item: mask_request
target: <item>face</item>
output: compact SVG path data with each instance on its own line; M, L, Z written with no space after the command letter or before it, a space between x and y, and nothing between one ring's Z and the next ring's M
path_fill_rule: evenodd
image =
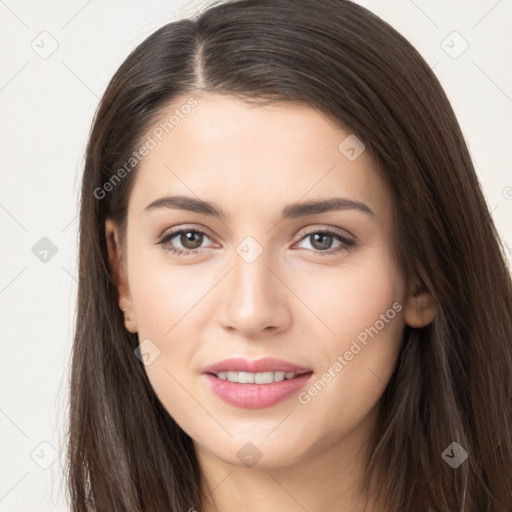
M345 130L311 108L280 104L252 106L229 96L196 95L197 104L160 141L153 130L148 133L156 142L142 161L129 199L126 238L126 261L118 270L120 306L129 308L128 330L138 333L146 371L155 392L167 411L202 451L224 462L243 466L251 457L261 468L293 464L312 454L344 442L359 428L375 420L376 407L395 366L405 321L416 322L414 301L393 258L391 243L393 204L368 152ZM186 101L187 96L169 108L169 116ZM117 228L107 220L107 234Z

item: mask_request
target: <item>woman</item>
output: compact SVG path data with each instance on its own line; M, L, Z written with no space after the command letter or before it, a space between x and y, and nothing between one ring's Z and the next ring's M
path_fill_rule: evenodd
M88 145L81 200L79 294L72 374L69 450L69 488L74 510L167 511L291 510L500 512L512 510L512 343L512 287L505 257L457 121L441 86L423 59L393 28L363 8L345 0L239 0L210 7L196 20L183 20L164 26L137 47L116 72L99 106Z

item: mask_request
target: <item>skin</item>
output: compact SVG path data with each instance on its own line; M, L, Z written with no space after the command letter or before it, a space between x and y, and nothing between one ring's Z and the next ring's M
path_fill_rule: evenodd
M434 299L413 280L407 285L391 254L391 230L394 210L390 195L377 174L368 150L351 162L337 148L350 132L311 108L289 104L249 105L231 96L194 95L199 104L143 159L129 199L126 246L119 247L116 225L108 219L105 226L112 269L119 289L119 307L127 308L125 328L156 345L161 353L145 369L157 395L175 421L192 437L210 496L203 510L241 511L361 511L367 495L361 487L367 442L377 419L377 404L394 369L405 323L419 327L432 321L435 311ZM274 406L256 410L241 409L222 401L209 389L201 370L228 357L277 357L313 369L313 383L327 371L365 328L372 326L397 302L402 308L306 406L294 394ZM281 208L290 203L341 197L365 203L375 215L352 209L325 212L292 219L280 219ZM210 201L226 212L226 219L178 209L160 208L145 212L146 206L162 196L179 194ZM179 248L201 247L195 256L175 255L157 243L160 235L181 227L200 230L206 235L195 244L178 235L166 244ZM342 244L335 236L324 251L310 235L330 227L357 244L334 254ZM247 236L252 236L264 252L249 264L235 250ZM236 454L250 441L262 455L257 464L248 468ZM187 97L175 101L169 112L185 102Z

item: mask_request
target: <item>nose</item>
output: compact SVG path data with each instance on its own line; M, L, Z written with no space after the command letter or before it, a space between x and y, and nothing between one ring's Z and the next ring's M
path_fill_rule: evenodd
M274 268L277 266L268 260L265 251L255 261L248 263L237 254L234 255L233 268L225 280L222 295L226 298L222 303L222 324L225 329L231 331L237 331L247 337L254 337L278 332L287 329L291 321L291 315L289 300L291 294Z

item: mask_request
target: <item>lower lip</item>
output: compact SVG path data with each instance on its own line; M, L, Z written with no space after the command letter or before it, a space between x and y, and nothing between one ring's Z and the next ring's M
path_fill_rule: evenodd
M312 375L312 372L293 378L267 384L251 384L235 383L217 378L214 374L205 374L209 384L214 393L220 398L226 402L241 408L252 409L257 409L269 407L283 400L296 391L303 387Z

